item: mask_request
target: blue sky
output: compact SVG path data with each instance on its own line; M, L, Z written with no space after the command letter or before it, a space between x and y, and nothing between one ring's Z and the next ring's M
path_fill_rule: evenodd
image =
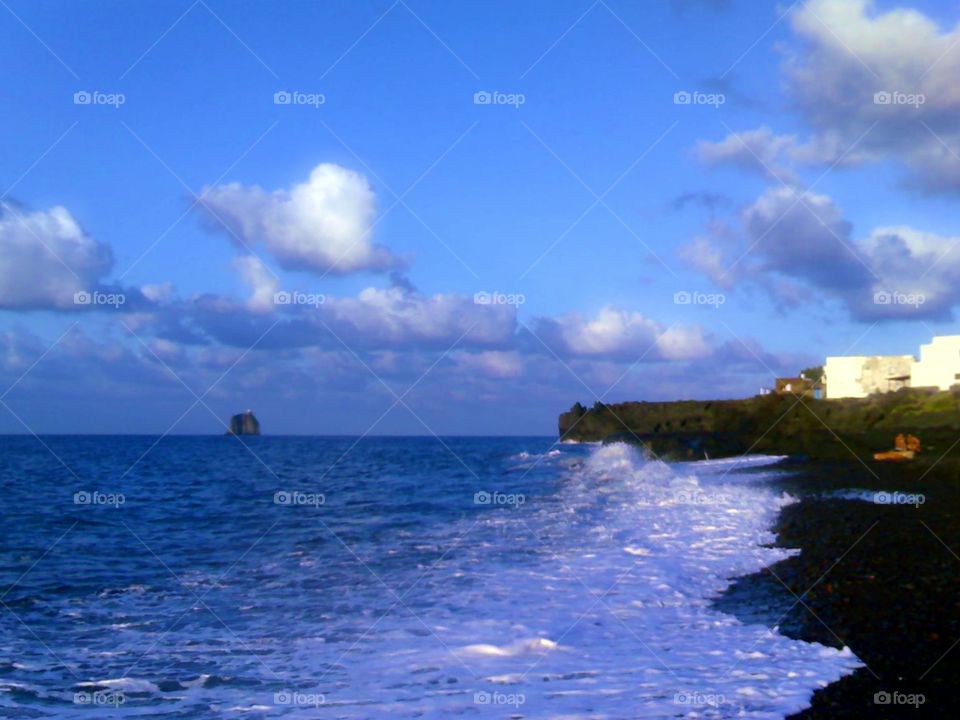
M953 256L960 171L957 17L936 4L816 0L789 4L718 0L497 2L249 2L33 3L5 0L0 10L0 60L8 70L0 94L0 197L0 371L2 432L218 432L231 412L251 406L273 433L551 434L558 413L576 401L745 396L830 354L911 353L932 334L953 334L960 256ZM278 91L323 96L322 104L276 104ZM324 303L278 304L276 294L299 291ZM499 93L510 104L476 104L477 92ZM676 104L677 92L701 93L693 104ZM493 305L475 302L483 291L495 293ZM676 303L676 293L691 293L693 304Z

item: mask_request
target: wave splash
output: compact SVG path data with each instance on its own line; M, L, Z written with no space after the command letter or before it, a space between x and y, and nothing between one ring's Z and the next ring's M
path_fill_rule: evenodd
M772 628L747 625L713 608L712 601L738 576L758 571L796 552L770 546L775 539L770 529L780 508L796 499L771 489L761 469L744 476L732 472L741 467L761 468L780 458L756 456L734 460L672 464L646 459L632 446L615 444L589 449L589 455L566 459L564 485L555 504L541 503L523 521L533 536L550 545L535 567L504 569L488 586L485 601L473 608L484 618L460 627L473 638L463 658L490 682L523 687L528 706L572 715L606 707L608 717L623 717L626 706L646 718L689 717L781 718L806 707L814 690L861 666L851 651L789 639ZM540 637L543 647L531 643L530 636Z

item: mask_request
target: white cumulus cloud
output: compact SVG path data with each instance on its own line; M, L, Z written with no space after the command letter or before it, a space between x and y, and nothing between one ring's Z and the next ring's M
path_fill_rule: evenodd
M25 212L7 203L0 203L0 307L14 309L65 309L74 307L74 293L95 288L112 267L113 259L109 246L96 241L86 234L68 210L60 205L47 210Z
M364 270L383 271L401 266L400 260L387 249L370 241L376 208L376 196L362 175L334 164L323 163L313 169L307 181L286 189L267 191L257 186L247 186L237 183L205 187L200 194L200 204L214 228L226 229L231 239L240 246L263 245L284 268L335 274L345 274Z
M366 288L353 298L328 298L322 313L333 326L341 328L355 338L362 338L364 345L372 343L387 346L414 344L439 347L445 344L452 344L460 338L463 345L507 345L512 341L516 327L516 310L510 305L478 305L471 298L454 294L436 294L428 296L400 287L394 286L387 288Z
M642 357L649 360L686 360L710 355L711 349L700 327L682 326L667 327L637 312L606 305L592 318L586 318L577 312L554 318L544 318L538 323L536 334L557 354L587 357L628 360L638 360Z
M250 255L236 257L233 264L243 279L250 287L252 292L247 301L247 306L252 310L258 312L270 312L276 308L274 297L279 288L279 279L264 264L260 258Z

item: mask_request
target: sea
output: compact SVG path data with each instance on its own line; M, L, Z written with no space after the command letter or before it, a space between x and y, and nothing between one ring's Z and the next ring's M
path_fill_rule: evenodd
M665 464L627 445L559 444L552 438L0 436L0 718L102 718L782 718L808 706L813 692L862 666L850 650L788 638L770 623L747 622L717 609L714 600L737 578L770 566L798 551L775 547L771 529L782 506L795 501L776 487L778 458L757 456L728 460Z

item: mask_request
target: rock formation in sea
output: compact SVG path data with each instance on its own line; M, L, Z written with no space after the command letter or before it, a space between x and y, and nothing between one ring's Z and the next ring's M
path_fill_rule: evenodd
M258 421L251 410L246 410L245 412L238 414L232 416L226 434L231 435L260 435L260 425Z

